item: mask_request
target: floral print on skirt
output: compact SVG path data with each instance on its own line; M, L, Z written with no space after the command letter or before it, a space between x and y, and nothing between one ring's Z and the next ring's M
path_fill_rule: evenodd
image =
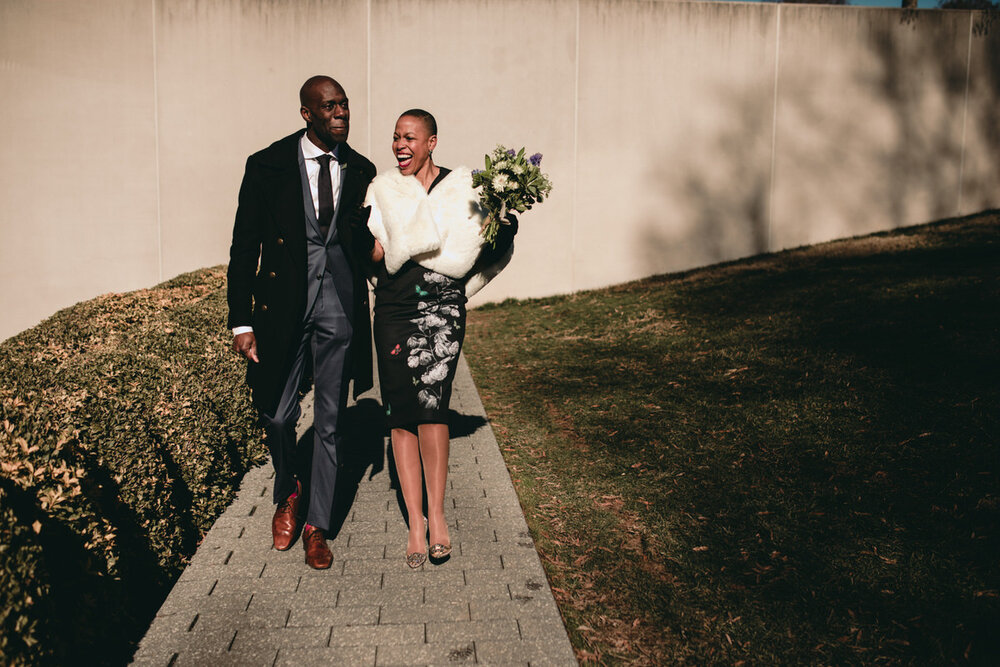
M463 282L424 268L411 261L406 264L395 275L389 276L382 267L379 273L375 293L374 333L382 398L389 428L425 423L446 423L453 381L464 336L466 305Z

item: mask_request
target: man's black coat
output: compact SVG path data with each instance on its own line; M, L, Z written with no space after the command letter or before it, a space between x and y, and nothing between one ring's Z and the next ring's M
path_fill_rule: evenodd
M247 378L257 408L268 414L274 413L301 338L307 298L306 218L302 182L298 159L298 145L304 129L248 157L239 196L228 270L228 327L252 325L256 339L259 363L249 362ZM368 186L375 174L374 165L344 143L337 148L339 161L343 165L340 200L336 222L338 237L351 266L354 283L353 337L348 358L350 365L347 376L354 380L354 396L372 387L371 330L366 276L373 240L361 208Z

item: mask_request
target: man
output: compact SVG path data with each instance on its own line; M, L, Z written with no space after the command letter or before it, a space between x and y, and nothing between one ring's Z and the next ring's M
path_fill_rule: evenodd
M353 378L355 397L372 386L369 308L363 265L371 253L374 241L360 211L366 190L376 171L371 162L347 146L350 114L347 95L340 84L328 76L308 78L300 90L300 113L307 127L248 157L235 220L228 273L228 324L234 333L233 349L248 359L247 380L263 423L275 474L273 500L278 506L272 522L274 548L286 551L299 535L303 496L308 492L308 510L302 535L306 563L317 569L327 569L333 560L326 538L333 502L342 429L339 423L347 398L349 381ZM300 414L298 391L306 372L314 381L314 440L310 479L295 479L296 423Z

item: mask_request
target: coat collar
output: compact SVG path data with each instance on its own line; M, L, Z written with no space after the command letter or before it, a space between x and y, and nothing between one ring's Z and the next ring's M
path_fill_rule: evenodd
M260 157L262 166L278 169L298 169L298 144L307 129L303 128L296 132L277 141L261 152ZM347 142L338 145L335 152L341 165L350 165L358 160L359 156Z

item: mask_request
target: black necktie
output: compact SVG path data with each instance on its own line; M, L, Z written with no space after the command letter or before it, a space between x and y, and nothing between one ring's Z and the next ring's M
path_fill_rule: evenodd
M325 242L334 214L333 190L331 179L330 167L331 155L325 154L316 158L320 165L318 185L318 220L322 236Z

